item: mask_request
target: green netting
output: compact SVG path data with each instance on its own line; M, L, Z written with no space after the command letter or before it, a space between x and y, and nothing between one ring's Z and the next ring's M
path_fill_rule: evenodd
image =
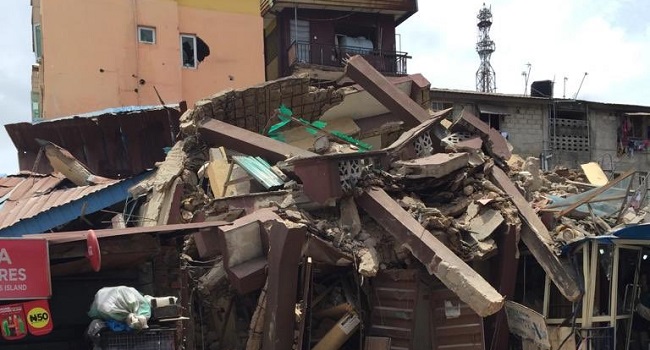
M281 121L269 127L268 136L279 141L285 141L284 135L279 131L292 121L293 113L291 109L282 104L279 108L278 117ZM362 141L356 139L339 131L330 131L329 133L349 143L358 147L361 152L370 150L372 146ZM313 123L301 118L295 118L305 126L306 131L310 134L315 136L318 132L326 127L327 122L319 120L313 122Z

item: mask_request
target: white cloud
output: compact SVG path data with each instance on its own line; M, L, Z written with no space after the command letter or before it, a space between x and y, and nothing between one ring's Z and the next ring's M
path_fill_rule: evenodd
M536 80L556 80L555 95L562 96L562 79L568 76L567 97L573 96L585 72L589 73L580 92L579 98L618 103L649 104L650 87L646 82L650 72L644 63L650 52L650 27L626 18L646 18L650 13L650 5L641 0L570 0L549 0L541 2L506 0L496 0L486 5L493 7L493 25L490 33L497 46L491 62L496 72L498 92L522 94L524 86L522 72L529 61L533 65L529 82ZM409 63L409 73L422 72L437 87L475 90L475 74L480 60L474 48L477 38L476 17L483 1L436 2L420 0L420 11L397 28L402 37L402 48L414 57Z
M0 42L0 117L3 125L9 123L26 122L31 120L30 101L30 94L31 64L35 61L31 49L31 9L28 0L11 0L9 1L0 1L0 32L8 34ZM18 171L17 152L4 128L0 128L0 173L14 173Z

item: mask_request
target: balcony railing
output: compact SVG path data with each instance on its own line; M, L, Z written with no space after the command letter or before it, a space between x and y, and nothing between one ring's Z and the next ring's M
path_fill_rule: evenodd
M407 59L412 58L404 52L376 50L358 47L326 45L307 43L293 42L288 49L287 52L289 67L293 67L300 64L306 64L319 65L329 67L344 67L347 58L357 55L361 55L374 67L380 72L386 75L407 75Z

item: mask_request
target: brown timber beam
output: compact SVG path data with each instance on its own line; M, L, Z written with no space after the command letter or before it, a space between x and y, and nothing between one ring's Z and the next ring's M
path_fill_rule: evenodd
M418 260L424 264L429 273L437 277L464 302L468 304L476 313L483 317L494 314L502 308L505 299L488 282L428 231L382 189L374 188L365 191L357 200L358 204L385 229L389 232L411 252Z

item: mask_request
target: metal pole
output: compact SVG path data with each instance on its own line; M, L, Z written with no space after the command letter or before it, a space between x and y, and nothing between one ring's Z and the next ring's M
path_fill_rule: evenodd
M585 79L588 74L588 72L585 72L582 79L578 89L573 98L575 100L577 97L580 91L582 86Z
M298 24L297 7L297 3L294 2L294 40L296 44L296 48L297 48L298 38Z

